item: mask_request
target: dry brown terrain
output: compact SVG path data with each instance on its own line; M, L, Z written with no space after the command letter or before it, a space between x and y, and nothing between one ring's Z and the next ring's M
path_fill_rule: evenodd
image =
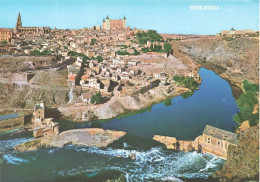
M173 45L177 46L179 51L184 53L190 56L195 62L199 63L203 66L216 72L223 78L230 80L234 85L241 86L242 80L246 79L254 83L259 83L259 39L254 37L249 37L239 38L232 40L228 40L217 37L213 38L190 39L181 41L173 41Z

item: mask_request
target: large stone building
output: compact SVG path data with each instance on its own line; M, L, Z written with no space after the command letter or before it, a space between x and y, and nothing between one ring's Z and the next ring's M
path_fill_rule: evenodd
M227 131L211 126L207 125L206 126L203 132L202 136L198 137L198 140L199 146L202 151L203 152L210 153L214 155L216 155L225 159L227 158L227 153L229 144L230 145L235 145L235 147L238 143L237 134Z
M0 42L10 42L13 37L13 33L11 29L5 28L0 28Z
M251 29L240 30L236 30L233 28L232 28L228 31L229 30L225 30L221 31L218 35L217 33L217 36L226 37L241 37L246 36L244 37L249 36L254 36L258 37L259 35L259 31L249 30Z
M57 135L59 132L59 127L58 123L54 122L53 123L53 118L45 118L45 108L44 103L40 103L35 105L32 119L33 129L33 134L35 138L44 136L49 135Z
M24 27L22 26L22 22L20 12L19 13L17 18L17 22L14 30L15 33L25 32L36 33L43 33L41 34L47 33L51 30L50 29L49 27Z
M160 142L165 144L168 149L171 149L183 151L197 151L205 153L209 153L217 156L224 159L227 159L228 148L230 145L237 146L238 144L237 134L217 128L212 126L206 125L206 126L202 134L203 135L198 136L194 141L190 141L178 140L176 138L172 137L168 137L157 135L154 136L153 139Z
M126 26L126 19L124 15L124 18L121 20L122 19L118 20L111 20L107 15L106 19L103 19L103 29L108 30L124 29L128 28Z

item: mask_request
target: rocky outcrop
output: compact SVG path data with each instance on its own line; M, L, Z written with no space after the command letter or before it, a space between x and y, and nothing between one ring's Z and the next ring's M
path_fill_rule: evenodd
M0 102L1 104L0 109L7 109L5 110L14 109L32 109L36 103L40 102L44 102L48 107L57 107L66 104L68 101L68 94L69 90L68 83L66 78L67 74L67 69L56 71L52 70L46 71L37 71L27 84L21 83L0 83Z
M109 101L103 104L86 106L80 107L74 106L60 107L59 110L64 117L69 118L75 121L82 121L82 114L85 121L89 121L95 119L107 119L115 117L119 115L143 109L152 105L152 104L160 102L170 97L173 97L189 91L191 91L187 88L175 87L172 85L165 86L164 85L151 89L146 92L133 95L125 96L121 97L117 96L112 97Z
M63 132L58 135L51 136L47 136L40 138L35 139L22 144L20 144L14 147L14 149L21 152L28 151L36 150L43 147L62 147L68 144L79 145L89 146L102 147L106 147L115 141L119 139L124 136L127 132L119 131L105 130L98 128L87 128L83 129L79 129L69 130Z
M240 131L239 138L239 143L237 147L235 146L229 146L227 160L222 170L217 172L214 176L215 178L219 178L221 181L228 182L244 181L248 181L253 180L258 181L259 179L259 126L255 126L255 127Z
M179 50L184 52L191 57L194 61L199 63L203 66L214 71L222 77L230 81L240 87L242 80L246 79L254 83L259 83L259 71L258 67L259 53L258 49L259 45L259 41L258 38L239 38L232 40L227 40L217 37L212 38L208 38L192 39L176 42L178 44Z
M68 100L68 98L67 94L70 88L62 90L57 89L49 89L43 86L42 88L33 88L29 86L23 85L23 86L15 84L0 84L0 102L1 104L0 109L10 109L15 108L19 109L26 108L32 109L35 104L39 102L43 102L48 106L56 106L64 104L66 104Z

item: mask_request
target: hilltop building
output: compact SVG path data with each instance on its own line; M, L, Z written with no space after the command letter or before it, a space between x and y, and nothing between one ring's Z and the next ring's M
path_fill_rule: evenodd
M20 12L18 14L17 21L14 31L16 33L26 32L41 33L47 33L51 30L50 29L49 27L22 27L22 22Z
M240 30L236 30L232 27L228 32L228 30L224 30L222 31L218 34L217 35L217 36L226 37L241 37L246 36L244 37L249 36L259 36L259 31L249 30L251 29Z
M5 42L3 41L10 42L13 37L13 33L11 29L5 28L0 28L0 42Z
M124 29L128 28L126 26L126 17L124 16L125 17L121 20L122 19L118 20L111 20L107 15L106 19L103 19L103 29L108 30Z

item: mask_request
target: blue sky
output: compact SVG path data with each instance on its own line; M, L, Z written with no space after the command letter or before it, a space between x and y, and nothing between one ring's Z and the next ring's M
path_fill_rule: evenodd
M145 29L154 29L161 33L205 34L215 34L224 29L229 29L233 27L236 29L259 29L259 0L0 0L0 27L14 28L19 10L22 18L23 26L45 26L61 28L69 28L74 29L86 27L91 27L102 24L102 19L108 14L111 19L117 19L121 18L125 15L127 19L127 26ZM190 8L191 5L209 5L218 6L220 10L214 11L192 11Z

